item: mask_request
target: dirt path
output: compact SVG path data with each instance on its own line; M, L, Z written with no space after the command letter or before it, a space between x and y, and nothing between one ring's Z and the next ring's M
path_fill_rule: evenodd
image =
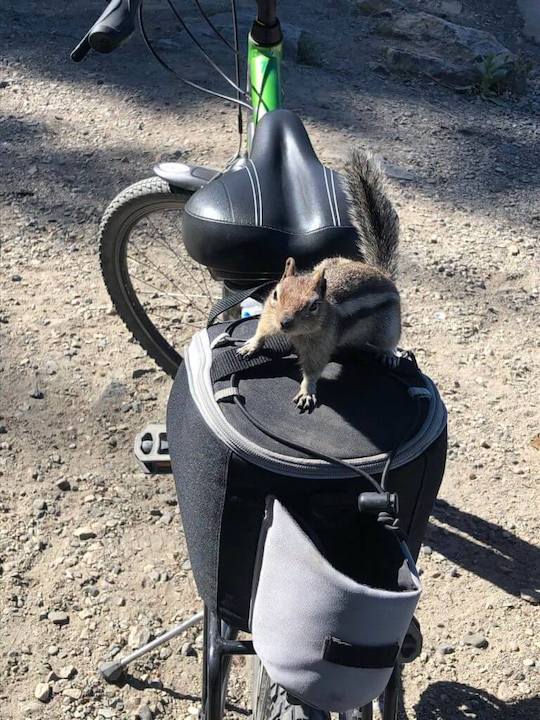
M123 646L166 628L198 609L170 476L144 477L131 458L132 437L149 420L162 421L170 382L129 339L119 319L110 313L96 258L96 224L108 201L130 182L149 175L155 158L176 153L186 161L221 166L236 149L233 109L170 84L134 42L111 57L91 57L81 68L68 63L68 52L99 11L101 2L25 2L3 4L1 19L0 103L2 280L1 300L0 521L1 598L0 717L5 720L79 718L129 718L142 703L164 720L194 717L200 690L200 639L197 631L133 667L133 681L119 688L101 684L95 666ZM397 81L370 67L381 39L363 44L362 19L351 23L346 3L335 4L306 21L304 3L283 2L282 18L313 30L333 23L323 48L336 59L332 69L286 65L287 106L303 115L320 158L338 170L352 143L359 142L382 154L404 179L391 181L403 225L402 287L405 307L405 346L412 347L425 370L438 382L451 416L448 471L421 558L425 589L420 614L425 636L423 657L406 671L406 701L409 720L536 719L540 716L540 631L537 607L520 596L521 589L540 587L538 451L530 442L540 433L538 350L540 179L538 80L533 79L530 95L498 105L459 95L431 83ZM242 717L250 706L245 672L234 675L230 699ZM494 32L497 21L481 3L470 2L466 9ZM36 686L49 680L55 696L45 705L33 697ZM504 42L520 33L514 12L510 22L498 21ZM183 68L202 80L207 74L188 57ZM473 646L464 642L468 633L476 634Z

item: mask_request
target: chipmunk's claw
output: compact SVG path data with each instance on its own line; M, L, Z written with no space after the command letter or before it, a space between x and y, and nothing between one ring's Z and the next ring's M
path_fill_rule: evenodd
M300 390L297 394L293 399L293 401L297 406L301 413L306 412L306 411L310 413L315 409L317 403L317 399L314 393L310 394Z
M256 352L258 348L257 344L253 342L253 339L250 339L242 346L237 349L238 354L244 357L250 357Z

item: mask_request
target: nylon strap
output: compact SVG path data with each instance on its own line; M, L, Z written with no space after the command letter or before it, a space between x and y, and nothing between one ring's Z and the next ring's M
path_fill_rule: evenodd
M399 651L399 645L395 643L387 645L377 646L368 646L352 644L334 637L327 637L324 644L323 658L329 662L340 665L354 668L381 669L393 667L397 658Z
M290 344L286 337L282 336L269 337L265 340L264 347L251 357L244 357L238 354L238 347L233 347L222 352L213 358L211 370L210 374L212 383L223 379L229 377L234 374L252 368L257 367L286 356L290 354L292 349Z
M231 293L217 301L210 310L207 321L207 327L210 327L215 321L219 315L231 309L256 293L267 288L269 289L277 284L278 280L271 280L256 286L236 291Z

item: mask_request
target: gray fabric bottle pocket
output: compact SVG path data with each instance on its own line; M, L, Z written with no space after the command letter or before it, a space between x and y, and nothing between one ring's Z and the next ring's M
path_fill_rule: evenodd
M370 578L352 578L335 569L282 504L274 496L267 499L266 516L262 527L251 609L251 629L255 649L272 680L285 688L301 701L325 711L344 712L367 704L382 693L390 677L393 666L419 600L421 587L415 565L405 544L401 542L399 555L403 562L395 564L395 590L370 586ZM349 552L378 553L378 547L362 547L361 542ZM385 563L384 555L377 560ZM389 532L381 527L382 534Z

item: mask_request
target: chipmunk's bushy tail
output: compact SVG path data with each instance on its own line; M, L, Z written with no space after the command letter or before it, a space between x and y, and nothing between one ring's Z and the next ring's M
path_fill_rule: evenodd
M385 192L385 176L380 164L371 154L355 148L345 168L346 187L349 200L351 218L359 237L359 248L364 261L384 271L391 277L395 277L397 270L399 235L399 218Z

